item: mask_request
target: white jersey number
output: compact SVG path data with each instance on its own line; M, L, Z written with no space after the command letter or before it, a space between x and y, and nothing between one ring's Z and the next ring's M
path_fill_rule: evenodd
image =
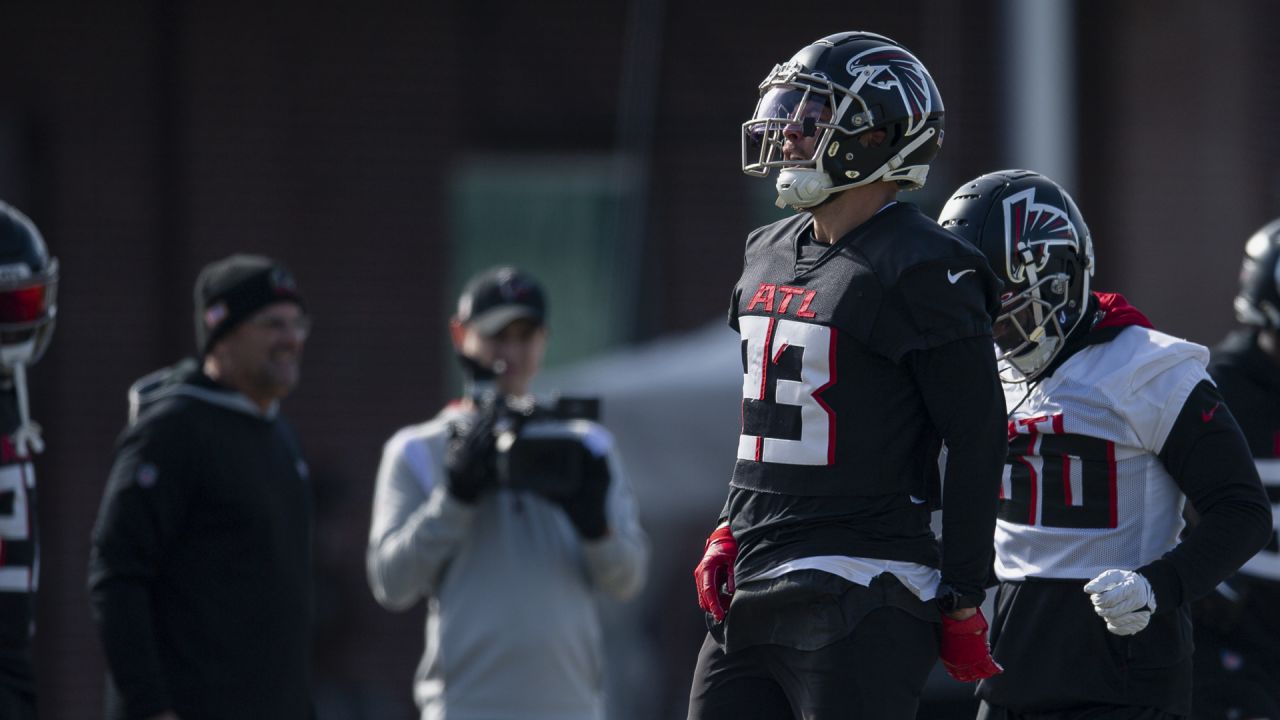
M12 541L31 541L29 496L34 484L34 476L28 463L17 463L0 466L0 560L7 554L3 544ZM30 592L36 590L37 566L30 567L25 564L12 564L7 561L0 563L0 592Z
M743 347L744 368L742 426L737 457L743 460L798 465L824 466L834 464L835 416L820 395L834 383L835 341L830 327L782 318L755 316L739 318Z

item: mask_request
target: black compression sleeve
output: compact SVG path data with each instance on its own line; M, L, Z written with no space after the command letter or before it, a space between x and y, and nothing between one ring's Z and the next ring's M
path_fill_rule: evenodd
M998 379L991 337L982 335L953 341L934 348L909 352L906 358L922 394L931 420L948 447L943 494L942 580L965 599L965 605L981 603L991 563L998 498L998 490L1007 451L1007 422L1003 392Z
M1267 543L1272 529L1271 511L1244 437L1216 387L1206 379L1193 388L1158 456L1201 518L1177 547L1139 570L1151 583L1156 595L1157 611L1173 609L1207 594Z

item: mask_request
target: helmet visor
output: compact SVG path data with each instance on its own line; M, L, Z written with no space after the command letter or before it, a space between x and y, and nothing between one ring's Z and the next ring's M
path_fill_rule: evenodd
M778 120L803 126L807 120L813 123L828 122L832 118L833 110L829 101L831 95L824 93L815 93L812 88L806 87L779 86L769 89L761 98L752 120Z
M824 144L822 140L836 127L831 121L835 115L831 94L805 86L784 85L771 87L761 96L752 119L743 124L743 170L753 174L766 174L769 168L785 166L813 166L816 155Z
M55 303L57 282L56 278L41 278L30 283L8 288L0 288L0 327L11 329L37 324L50 315Z

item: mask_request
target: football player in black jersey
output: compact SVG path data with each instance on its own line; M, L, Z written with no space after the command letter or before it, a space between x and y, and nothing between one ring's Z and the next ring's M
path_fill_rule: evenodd
M1243 324L1213 349L1209 372L1241 426L1273 508L1273 530L1267 546L1193 608L1195 624L1195 679L1193 697L1196 718L1207 720L1262 717L1280 718L1280 549L1275 528L1280 521L1280 219L1261 228L1247 241L1235 309L1238 320Z
M1007 467L1000 485L994 570L1000 582L991 633L994 656L1008 671L979 683L981 720L1170 720L1189 716L1191 709L1191 601L1209 592L1260 547L1271 527L1270 512L1239 428L1206 371L1208 349L1154 330L1149 320L1117 294L1090 290L1095 261L1089 231L1077 206L1060 186L1035 172L1012 170L987 174L959 187L942 211L940 223L980 248L1004 284L1001 313L994 326L1008 417ZM1183 506L1189 499L1201 522L1180 541Z
M987 652L985 620L979 610L991 557L996 495L1004 453L1004 406L990 343L999 284L981 254L896 197L899 191L921 187L943 136L943 106L936 87L922 63L893 39L853 31L820 39L768 73L754 115L742 128L744 172L762 177L777 170L778 204L798 210L794 216L756 230L747 239L743 274L734 289L728 322L740 333L744 375L740 441L727 501L695 572L700 606L706 611L710 631L700 653L691 691L689 718L914 718L926 677L940 655L955 678L973 681L1000 671ZM931 510L943 500L943 550L930 529ZM946 442L945 491L938 489L940 447Z
M34 602L39 579L39 559L36 520L36 484L31 458L43 449L39 428L29 416L26 369L40 358L52 337L56 309L57 261L51 257L37 228L24 214L0 201L0 719L33 720L36 716L36 690L31 651L35 614Z

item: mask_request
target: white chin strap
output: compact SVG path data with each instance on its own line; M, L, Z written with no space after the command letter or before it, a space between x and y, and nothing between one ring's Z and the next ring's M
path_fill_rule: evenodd
M785 168L779 171L775 186L779 196L775 203L778 208L791 207L799 209L816 206L828 198L832 187L830 177L824 172L811 168Z
M12 435L12 441L18 457L28 457L33 453L41 453L44 449L40 426L31 419L29 409L29 401L26 377L26 367L34 351L36 341L32 339L20 343L0 346L0 364L11 372L19 411L19 426Z
M791 207L797 209L813 207L823 202L834 193L880 181L890 181L905 185L905 189L915 189L924 186L929 169L928 164L901 167L908 157L937 134L936 128L928 128L898 153L883 164L869 176L835 188L829 174L815 168L787 168L780 170L775 186L778 193L775 203L778 208Z
M12 365L13 380L17 396L20 424L13 434L12 439L17 457L28 457L33 453L42 453L44 449L40 426L31 420L29 410L29 404L25 370L26 366L24 362L17 362Z

